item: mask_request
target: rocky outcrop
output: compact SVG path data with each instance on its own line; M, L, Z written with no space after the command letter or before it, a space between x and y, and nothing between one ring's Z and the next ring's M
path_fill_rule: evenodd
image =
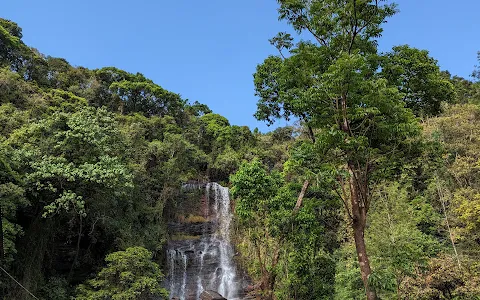
M212 221L206 221L208 222L190 223L178 223L170 222L168 225L169 234L173 235L178 234L182 234L194 236L206 234L213 234L215 230L216 223Z
M170 236L167 247L167 276L165 284L171 296L184 300L215 299L242 299L245 295L245 290L248 285L244 272L238 269L234 260L235 251L230 241L230 227L233 218L228 189L215 183L203 185L187 185L183 187L186 192L192 191L184 201L184 205L178 207L174 218L171 219L168 225L168 229Z
M200 300L228 300L216 292L215 291L211 291L207 290L207 291L202 292L200 296Z

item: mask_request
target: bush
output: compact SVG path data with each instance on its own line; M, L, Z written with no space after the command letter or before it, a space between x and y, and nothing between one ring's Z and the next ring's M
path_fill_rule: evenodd
M151 261L152 255L147 249L140 247L133 247L125 250L109 254L106 258L107 266L100 271L95 278L82 285L77 288L77 300L93 300L97 299L108 300L142 300L151 299L158 297L161 299L168 299L168 292L160 286L164 277L158 265Z

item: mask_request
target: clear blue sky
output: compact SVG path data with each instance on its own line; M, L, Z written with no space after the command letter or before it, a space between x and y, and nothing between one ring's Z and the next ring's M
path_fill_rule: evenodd
M291 31L289 27L277 20L277 2L273 0L244 0L240 1L220 0L140 0L134 1L116 0L2 0L0 16L17 22L23 29L25 43L38 49L46 55L66 58L72 65L93 68L113 66L132 72L141 72L163 87L177 93L192 101L197 100L210 106L214 111L227 117L232 124L258 127L263 131L267 130L266 125L253 119L257 100L254 95L252 75L257 64L269 55L276 53L267 40L280 31ZM432 56L438 60L441 68L464 77L468 77L476 63L476 51L480 49L480 0L397 0L401 12L392 18L385 26L384 36L380 41L381 51L389 50L393 45L408 44L415 47L429 50Z

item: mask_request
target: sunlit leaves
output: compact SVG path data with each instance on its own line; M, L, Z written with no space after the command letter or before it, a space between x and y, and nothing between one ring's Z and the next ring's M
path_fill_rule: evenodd
M164 277L157 263L151 261L152 255L147 249L140 247L132 247L125 250L109 254L106 258L107 266L100 271L94 279L87 281L87 284L78 286L76 299L81 300L99 300L104 299L123 300L151 299L153 296L156 299L168 299L168 292L160 285Z
M18 149L17 153L18 157L23 157L24 168L29 169L25 177L31 192L35 195L44 194L43 199L52 199L46 203L45 216L64 211L85 215L92 200L90 188L94 188L108 190L112 197L120 196L133 187L132 176L120 157L118 152L121 138L112 115L103 109L84 108L72 113L60 112L55 112L51 117L34 124L28 125L15 132L7 142L11 146Z
M428 51L416 49L406 45L393 47L392 52L388 53L381 59L382 75L392 84L397 87L403 95L403 99L406 103L406 106L412 109L416 115L423 116L427 116L438 115L442 110L443 103L451 103L455 96L454 88L451 82L441 74L440 69L436 60L430 57Z
M264 167L259 161L256 160L250 163L246 163L242 164L238 171L232 176L230 180L233 186L232 191L232 196L238 199L236 208L236 212L242 221L247 222L251 222L255 215L262 218L269 213L269 202L276 195L277 191L281 184L281 178L278 173L268 174Z

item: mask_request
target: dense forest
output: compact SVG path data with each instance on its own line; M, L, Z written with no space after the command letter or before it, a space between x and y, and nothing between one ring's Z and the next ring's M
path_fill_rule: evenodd
M397 6L380 0L279 0L279 17L304 38L300 41L283 31L269 41L279 52L258 65L253 77L258 104L256 118L272 124L278 119L296 120L295 126L279 127L268 133L230 124L226 118L211 111L207 105L185 99L138 73L134 74L112 67L94 69L72 66L65 59L47 56L22 42L22 28L13 21L0 18L0 298L5 299L168 299L168 292L162 283L166 275L165 246L170 238L167 227L170 212L182 198L181 185L190 182L218 182L231 188L235 216L232 237L237 252L236 261L250 275L250 299L480 299L480 68L473 65L471 79L460 78L442 70L428 51L401 45L383 54L377 49L383 23L397 12Z

